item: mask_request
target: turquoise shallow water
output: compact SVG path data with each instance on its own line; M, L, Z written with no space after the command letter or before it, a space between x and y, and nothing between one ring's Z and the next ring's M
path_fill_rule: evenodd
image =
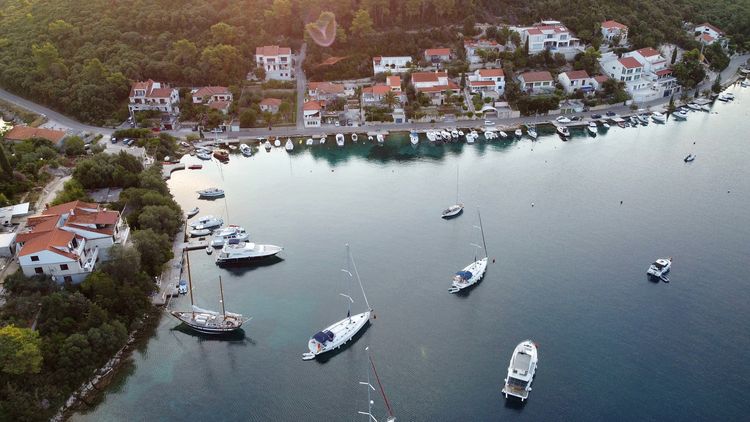
M365 345L369 345L398 420L434 421L549 420L744 420L750 409L748 350L750 233L750 122L750 90L737 88L734 103L714 105L712 113L691 113L688 121L609 131L594 138L579 132L566 144L553 134L542 135L538 142L521 141L410 147L406 135L382 147L362 144L340 149L332 145L257 153L252 159L234 155L228 165L204 164L203 170L174 173L169 186L185 210L195 206L246 227L257 242L284 245L283 262L257 268L219 269L202 250L190 253L198 304L218 309L218 276L222 275L228 308L254 317L241 337L219 341L179 331L177 321L165 315L145 348L133 355L129 371L93 411L73 417L78 421L123 420L362 420L356 411L366 409L366 391L357 383L366 377ZM308 336L346 315L346 302L337 294L348 289L340 274L348 241L377 317L353 345L322 361L302 362ZM500 390L513 347L528 337L539 343L539 366L529 401L522 406L501 397ZM481 207L491 264L483 281L465 296L447 294L452 274L472 261L477 205ZM675 260L670 284L648 282L644 272L652 259L672 255ZM463 216L447 222L438 218L442 208L455 202L455 166L460 166L460 199L468 206ZM194 190L215 185L226 188L226 201L197 201ZM354 289L354 312L365 309L359 293ZM375 399L377 416L385 415L382 400ZM698 155L691 165L681 159L690 152ZM188 307L187 298L181 298L177 307Z

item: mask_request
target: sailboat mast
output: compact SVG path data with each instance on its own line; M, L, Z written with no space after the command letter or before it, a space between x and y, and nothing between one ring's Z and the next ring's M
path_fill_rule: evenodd
M485 252L486 257L488 257L488 255L485 238L483 230L483 227L481 218L481 214L478 207L477 211L478 213L478 217L480 225L480 229L482 237L483 245Z
M362 282L357 269L356 264L351 254L349 244L346 245L347 250L348 258L351 262L352 265L363 295L368 310L372 311L372 309L369 303L364 290Z
M380 391L386 406L389 416L389 420L392 420L394 417L393 411L389 402L386 396L384 389L380 380L373 361L368 350L368 358L376 378L376 380L379 386ZM368 372L368 383L369 381L369 370Z
M190 268L189 253L189 252L186 248L184 251L186 258L186 264L188 276L188 287L191 303L191 310L193 318L195 317L194 305L194 301L192 285L192 281Z
M222 314L226 320L226 314L224 302L223 290L223 286L221 276L219 276L220 291L221 301L222 310Z

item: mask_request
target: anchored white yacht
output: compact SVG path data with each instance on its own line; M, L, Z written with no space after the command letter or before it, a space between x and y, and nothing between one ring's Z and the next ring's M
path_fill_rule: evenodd
M317 355L340 348L351 339L368 323L372 310L367 299L355 264L350 252L349 246L347 243L347 269L340 270L348 276L350 287L353 276L349 268L353 268L356 277L362 291L364 300L368 309L367 311L355 315L351 315L351 305L354 301L350 295L340 293L340 295L348 299L348 310L346 318L339 321L314 334L308 341L308 351L303 354L303 360L313 360Z
M419 136L417 132L415 131L411 131L410 134L410 141L412 145L417 145L419 141Z
M444 219L449 219L457 216L463 212L464 205L458 202L459 184L459 167L457 167L457 177L456 200L456 204L452 205L443 211L441 217Z
M569 129L565 126L558 126L557 129L558 134L565 139L569 137L570 137L570 133Z
M596 123L596 122L593 122L593 121L588 124L587 129L590 134L594 136L596 136L598 127Z
M238 243L226 242L222 248L219 254L216 258L216 265L229 264L244 263L263 260L276 255L283 250L283 247L265 244L258 244L251 242L240 242Z
M244 242L249 239L249 234L243 227L236 225L230 225L215 232L210 244L213 247L223 247L225 243L235 243Z
M198 214L200 208L196 207L187 212L187 218L189 219L193 217Z
M209 152L202 151L196 153L196 157L197 157L202 160L211 160L212 156Z
M679 110L672 114L677 119L682 120L686 120L688 116L687 112L683 110Z
M449 293L456 293L479 282L485 274L488 262L488 258L480 214L478 209L478 217L480 224L479 228L482 234L483 249L485 250L485 257L477 260L477 255L475 251L474 261L462 270L457 272L454 276ZM473 244L477 250L482 247L482 246Z
M248 157L252 155L252 151L251 147L244 143L243 143L239 145L239 149L243 156L244 156Z
M223 197L225 194L224 190L219 188L211 187L213 188L209 188L197 191L198 195L199 193L199 198L203 198L210 199Z
M223 224L223 219L211 215L207 215L199 218L191 223L190 224L191 227L197 230L210 229L214 228L219 227Z
M385 141L385 136L382 134L377 134L376 137L377 141L379 144L383 144Z
M660 112L654 112L651 116L651 117L655 122L660 123L665 123L666 121L666 115Z
M292 142L291 138L288 138L285 144L285 148L287 152L289 152L293 151L294 147L293 140Z
M669 281L666 275L671 269L672 257L666 258L660 258L651 264L647 271L647 275L659 278L667 282Z
M527 399L530 391L538 360L537 347L531 340L526 340L516 346L511 358L507 376L502 392L506 397L513 396L519 398L523 401Z

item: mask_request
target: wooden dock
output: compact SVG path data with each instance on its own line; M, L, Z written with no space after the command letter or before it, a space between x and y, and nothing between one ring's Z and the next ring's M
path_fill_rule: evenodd
M193 250L206 249L209 245L209 241L203 238L199 238L196 240L191 240L182 243L181 248L187 250Z

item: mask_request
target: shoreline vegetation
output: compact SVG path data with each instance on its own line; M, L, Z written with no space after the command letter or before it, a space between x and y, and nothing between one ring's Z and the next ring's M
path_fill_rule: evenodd
M154 279L172 256L172 241L182 223L182 211L172 197L161 175L161 164L144 169L137 158L122 152L116 155L99 153L78 162L71 179L58 195L56 202L85 199L85 189L100 187L124 187L121 199L109 206L122 211L131 229L131 244L113 246L109 251L110 259L99 263L92 273L80 284L59 284L44 276L28 278L19 271L6 278L4 297L5 303L0 313L0 421L32 421L47 420L54 415L61 420L80 403L87 403L116 373L140 336L142 328L158 318L150 297L155 291Z

